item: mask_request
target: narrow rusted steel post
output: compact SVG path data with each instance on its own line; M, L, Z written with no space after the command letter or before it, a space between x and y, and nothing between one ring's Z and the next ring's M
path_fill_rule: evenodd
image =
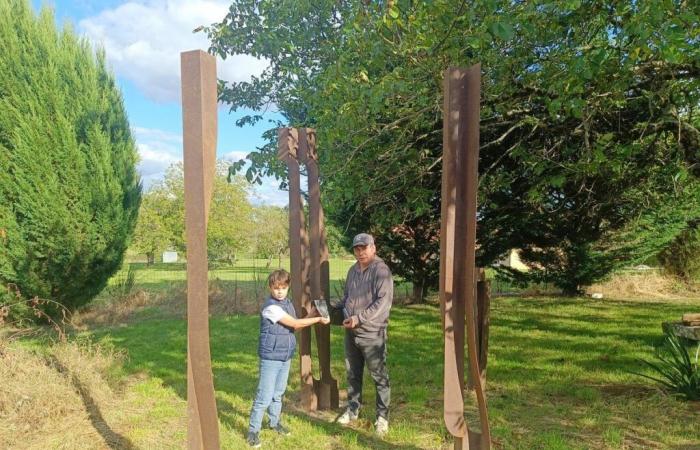
M476 234L476 210L478 171L480 73L480 64L466 69L451 68L445 72L444 99L443 180L442 186L440 293L445 343L444 404L444 419L449 432L455 437L454 449L479 448L490 449L490 433L485 399L479 374L475 328L476 273L475 256ZM464 354L465 312L466 316L466 337L470 372L474 382L480 416L481 433L470 432L464 420Z
M486 374L488 359L489 331L490 331L490 312L491 290L490 282L486 277L485 269L480 269L481 274L479 283L477 285L477 308L478 314L477 327L479 339L478 338L479 360L479 368L482 388L485 392L486 386Z
M315 129L301 128L298 133L306 135L306 161L309 203L310 253L310 269L309 274L312 299L321 299L328 300L330 292L328 273L328 252L325 240L325 231L323 227L323 212L320 197L319 171ZM330 326L321 324L314 325L321 377L319 381L315 382L315 389L318 400L318 409L334 409L339 407L338 383L332 376L330 366ZM304 141L300 139L300 144L303 145Z
M214 391L209 340L208 295L207 225L215 172L217 132L217 91L216 62L214 57L202 51L196 50L181 53L181 68L183 124L185 214L187 259L187 301L188 335L187 359L188 449L220 449L217 412Z
M490 283L487 279L485 270L479 267L477 278L477 293L476 302L474 306L476 338L477 346L477 354L479 365L479 372L483 389L485 390L486 376L486 371L488 359L488 343L490 319ZM476 388L470 372L468 372L467 383L467 387L471 392Z
M301 195L299 162L306 159L306 136L300 136L298 128L279 128L278 133L278 158L287 163L289 180L289 243L291 266L291 287L293 299L297 313L301 318L308 315L310 302L308 280L308 238L304 222L304 214ZM300 391L301 406L308 411L316 410L318 402L314 389L314 380L312 374L311 345L311 337L309 328L303 328L300 333L299 351L301 386ZM302 138L304 142L300 144Z
M460 73L455 70L447 70L444 79L443 139L440 250L440 267L439 290L444 338L444 366L443 387L444 411L443 416L446 428L455 439L455 450L468 448L467 429L464 418L463 375L464 362L463 351L463 321L460 327L460 322L464 316L456 311L459 302L455 295L455 281L454 277L455 259L455 220L457 204L456 178L458 175L455 162L457 145L461 142L459 122L460 118L458 104L460 95L459 86L456 82L460 79Z

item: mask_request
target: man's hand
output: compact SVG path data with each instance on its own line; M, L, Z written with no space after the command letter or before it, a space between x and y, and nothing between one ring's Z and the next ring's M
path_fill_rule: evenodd
M348 329L352 329L357 327L359 325L359 321L357 317L358 316L351 316L344 320L342 324L344 328Z
M320 323L324 325L326 325L330 323L330 318L321 317L320 319Z
M315 317L320 316L320 314L313 304L312 304L308 310L307 318L308 317Z

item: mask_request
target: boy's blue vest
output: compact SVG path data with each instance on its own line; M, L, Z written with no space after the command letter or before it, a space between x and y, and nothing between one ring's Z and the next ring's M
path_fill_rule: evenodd
M268 298L263 304L261 309L260 332L258 354L261 359L280 361L286 361L291 359L295 352L296 340L293 329L285 326L278 322L273 324L270 320L263 318L262 314L262 310L271 305L276 305L280 307L289 315L296 318L296 313L292 302L288 299L278 301L272 298Z

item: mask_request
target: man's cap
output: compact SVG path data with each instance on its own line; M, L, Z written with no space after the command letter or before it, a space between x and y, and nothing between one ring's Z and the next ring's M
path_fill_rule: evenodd
M370 235L366 233L360 233L354 237L352 245L353 248L357 246L365 246L374 245L374 238Z

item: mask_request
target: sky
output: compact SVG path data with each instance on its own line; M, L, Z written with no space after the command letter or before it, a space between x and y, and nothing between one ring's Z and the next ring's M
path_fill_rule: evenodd
M104 48L108 62L117 79L140 155L139 170L145 190L161 178L169 165L182 160L182 120L180 100L180 52L196 49L206 50L209 45L205 35L191 32L199 26L219 22L225 15L231 0L31 0L36 12L44 6L53 9L58 27L69 23L77 33ZM260 121L256 126L236 127L235 120L251 111L240 111L229 113L227 106L219 105L217 158L237 160L264 144L262 133L271 126L267 120ZM223 60L217 58L217 78L227 81L246 81L266 68L266 62L247 55L235 55ZM262 186L253 186L250 199L255 204L287 205L288 193L278 190L278 183L273 179L265 179ZM275 112L266 114L266 119L278 120L282 117Z

